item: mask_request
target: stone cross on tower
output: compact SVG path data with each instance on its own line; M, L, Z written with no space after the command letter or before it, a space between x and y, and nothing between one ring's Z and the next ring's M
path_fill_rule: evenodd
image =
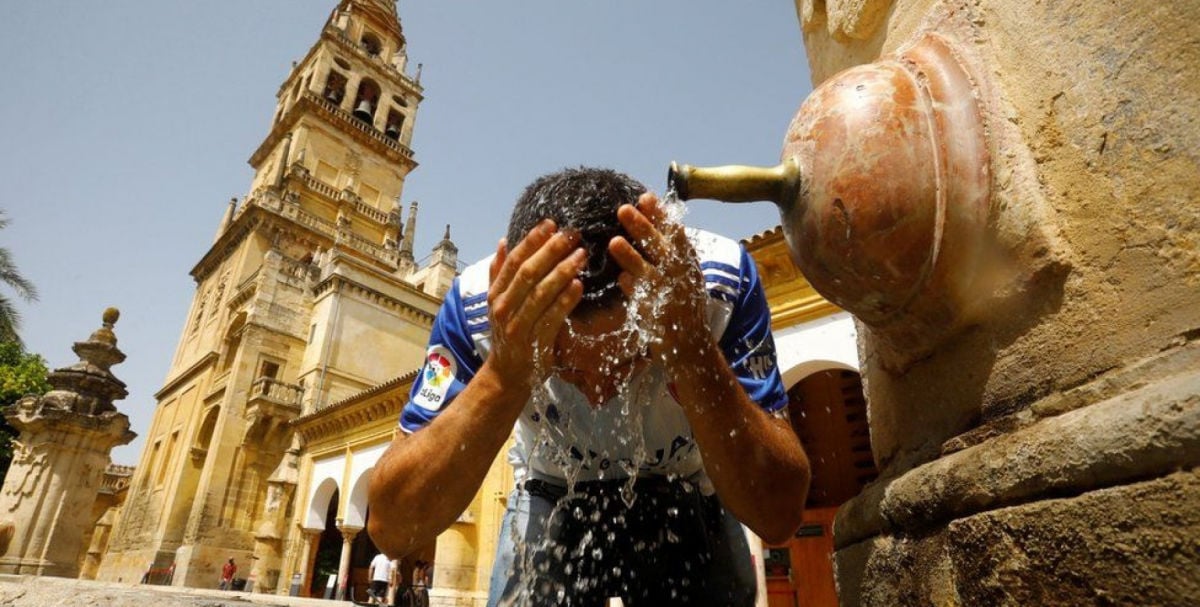
M112 329L120 314L116 308L110 308L103 313L103 326L73 348L81 360L74 365L53 371L47 378L53 389L43 396L25 396L3 413L11 425L21 433L14 443L14 455L0 494L0 536L9 535L8 547L0 561L0 573L9 573L77 577L84 534L91 521L92 508L113 447L131 442L137 435L129 430L129 417L117 411L112 401L127 397L126 385L111 374L109 367L125 360Z

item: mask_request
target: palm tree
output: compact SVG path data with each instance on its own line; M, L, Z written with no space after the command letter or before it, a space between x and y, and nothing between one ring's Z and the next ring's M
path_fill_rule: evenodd
M36 301L37 293L33 284L21 275L14 262L10 251L5 247L0 247L0 282L6 284L15 291L18 296L28 302ZM0 341L9 341L22 344L17 332L20 321L20 315L9 295L4 293L0 293ZM10 220L5 216L5 211L0 210L0 229L6 228Z

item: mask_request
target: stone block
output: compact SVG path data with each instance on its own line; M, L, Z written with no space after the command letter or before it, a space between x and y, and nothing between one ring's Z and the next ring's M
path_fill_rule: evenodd
M1095 491L1073 498L1048 500L981 514L949 524L946 549L954 565L957 586L964 605L1200 605L1200 478L1194 470L1132 485Z
M877 536L838 550L835 554L840 603L845 606L1022 606L1133 605L1189 606L1200 604L1200 477L1194 469L1143 482L1088 492L1078 496L1048 499L976 514L921 533Z

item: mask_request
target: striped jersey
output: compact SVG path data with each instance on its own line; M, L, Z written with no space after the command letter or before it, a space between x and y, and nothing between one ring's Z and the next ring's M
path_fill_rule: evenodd
M516 440L509 456L519 480L527 473L543 478L564 481L615 479L647 474L677 476L698 481L701 487L711 487L686 417L661 366L654 363L634 373L617 396L600 407L592 407L576 386L552 375L528 402L516 425ZM777 367L768 306L753 260L737 241L699 230L686 230L697 253L708 296L708 324L734 374L751 399L765 411L774 413L784 408L788 402ZM491 344L487 303L490 257L467 268L453 283L434 322L423 368L415 380L399 421L403 431L409 433L421 430L452 404L483 363Z

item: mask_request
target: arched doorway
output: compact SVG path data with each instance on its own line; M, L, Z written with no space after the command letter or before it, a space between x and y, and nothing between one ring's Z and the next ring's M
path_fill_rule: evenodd
M358 475L351 488L346 505L343 523L344 527L359 529L351 544L350 565L346 595L347 600L366 602L369 598L366 592L369 586L369 569L371 561L379 551L366 530L370 515L367 500L369 481L373 468L368 468Z
M787 544L767 546L765 560L769 607L836 607L838 603L834 581L832 558L833 549L832 524L837 508L860 491L878 475L872 455L866 405L860 374L852 370L827 368L807 375L788 390L790 415L793 428L802 441L812 468L812 481L807 500L803 526Z
M327 589L333 589L338 571L343 540L336 524L340 492L334 488L328 502L324 519L324 529L319 538L310 579L309 597L325 597ZM334 582L330 583L331 575Z
M369 509L364 516L364 528L356 534L351 546L351 552L349 582L346 595L346 599L364 603L369 601L367 591L369 587L369 569L371 560L380 552L366 531L365 524L370 518Z
M355 480L345 505L343 525L352 528L360 528L351 545L350 567L346 595L347 600L366 602L369 598L366 592L369 586L370 562L380 551L367 532L368 523L370 519L370 511L367 505L367 495L370 478L374 468L370 467L362 471ZM402 589L412 585L412 574L418 562L433 563L436 552L436 539L425 546L413 551L397 561L396 581Z

